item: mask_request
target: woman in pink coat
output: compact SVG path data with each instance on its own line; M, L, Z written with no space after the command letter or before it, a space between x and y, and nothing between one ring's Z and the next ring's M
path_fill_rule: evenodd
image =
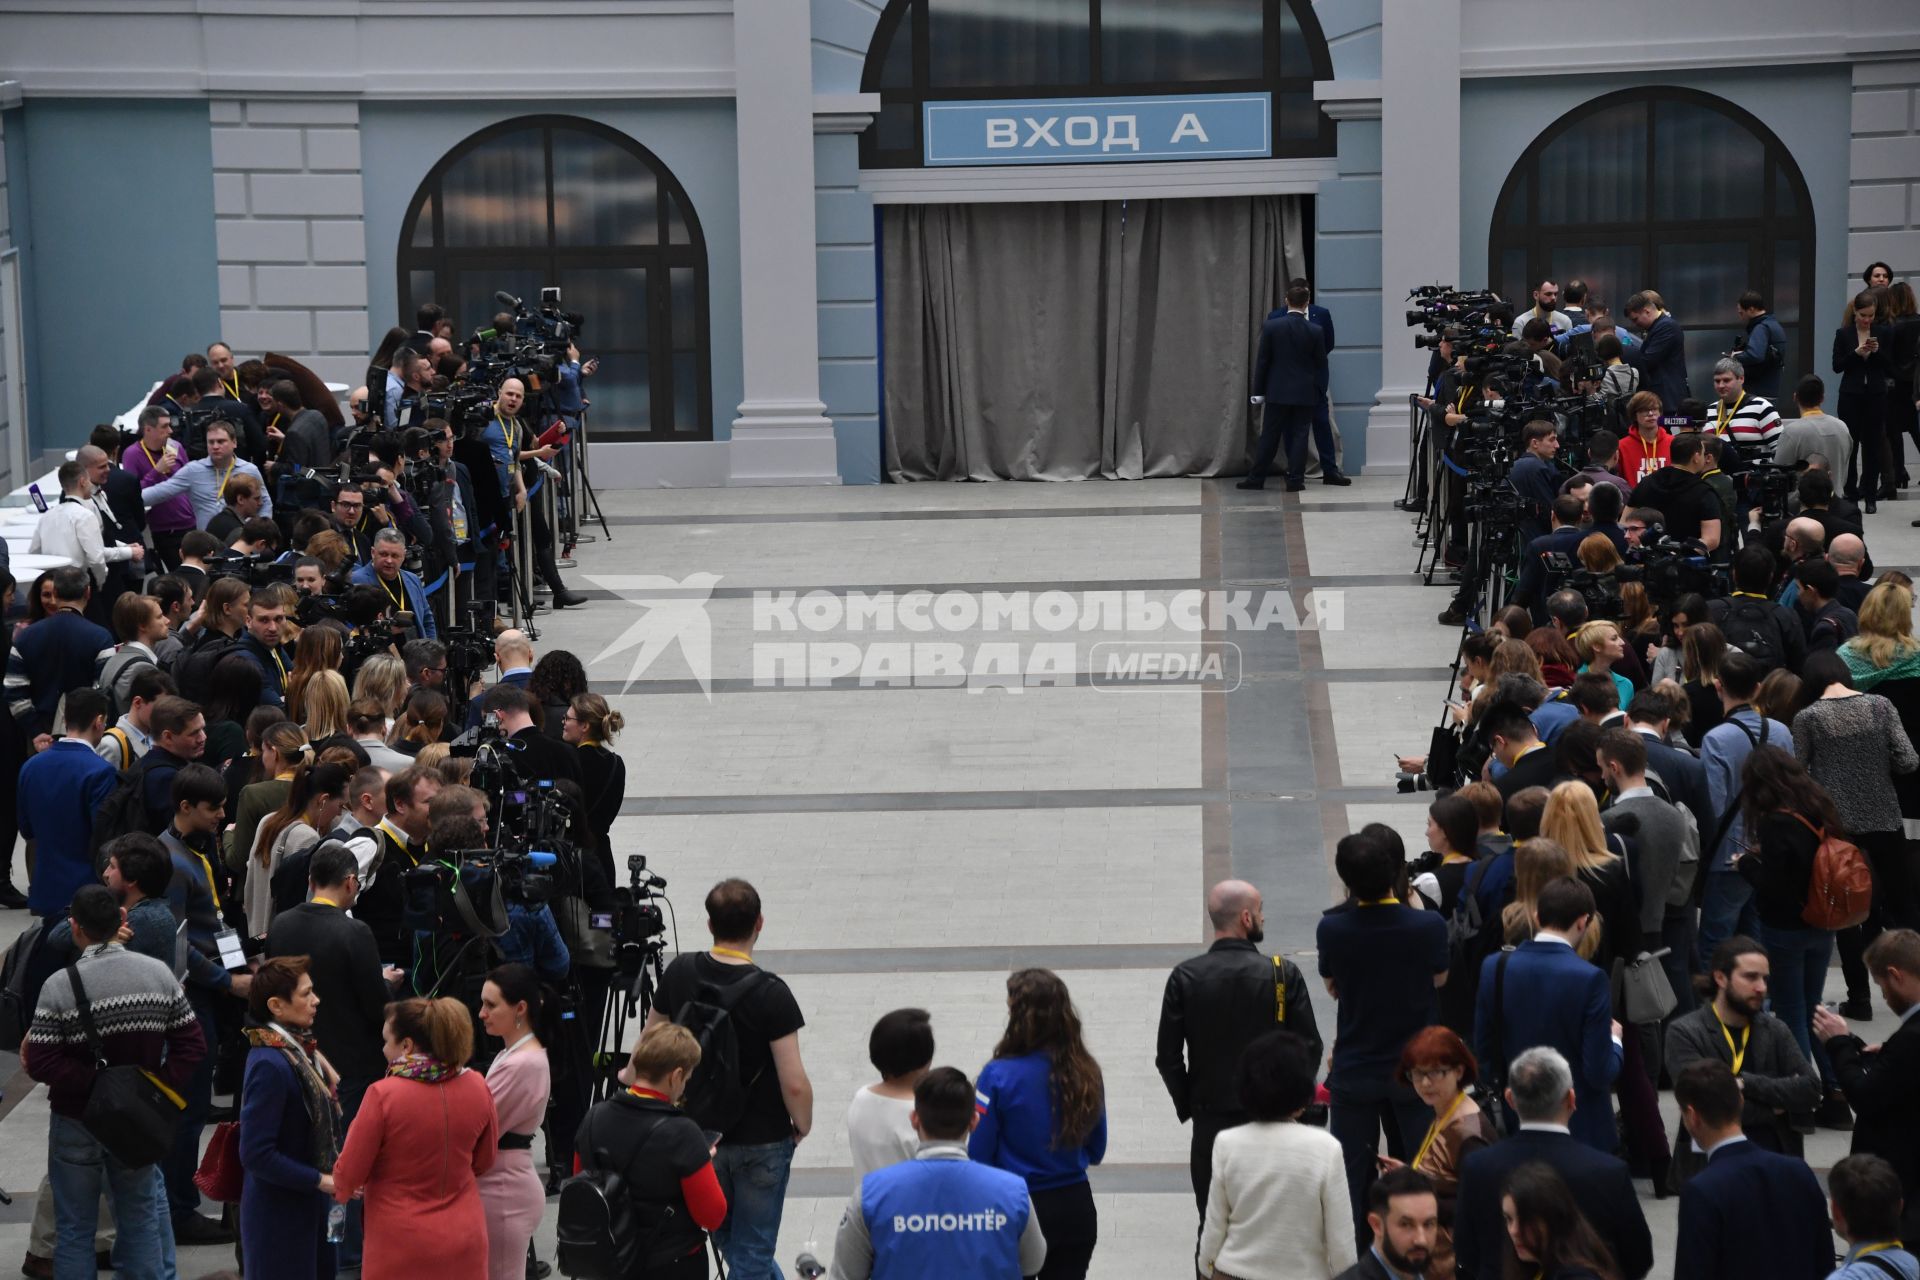
M334 1195L343 1203L364 1189L364 1235L362 1280L416 1280L423 1276L469 1278L486 1274L488 1255L486 1221L475 1177L491 1168L497 1156L498 1129L492 1096L483 1077L465 1067L472 1054L472 1019L460 1001L441 998L405 1000L388 1006L383 1042L390 1073L367 1090L334 1170Z
M549 1027L540 980L528 965L513 963L493 969L483 987L479 1014L484 1029L505 1044L490 1066L486 1078L498 1118L500 1154L493 1167L477 1181L486 1218L489 1247L488 1280L524 1280L528 1247L546 1203L545 1187L535 1170L530 1147L545 1115L550 1093L549 1063L536 1028Z

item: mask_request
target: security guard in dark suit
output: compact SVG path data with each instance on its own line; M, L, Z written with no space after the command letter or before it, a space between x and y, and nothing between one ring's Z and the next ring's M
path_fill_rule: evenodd
M1237 1064L1246 1045L1276 1026L1297 1034L1311 1046L1314 1061L1320 1061L1323 1050L1303 973L1285 957L1261 955L1256 946L1263 938L1264 912L1260 890L1243 881L1224 881L1209 890L1206 908L1216 936L1208 952L1177 965L1167 982L1159 1024L1156 1063L1181 1121L1192 1120L1191 1177L1203 1222L1211 1176L1211 1152L1218 1134L1247 1120L1237 1089Z
M1331 463L1335 455L1330 424L1318 416L1316 407L1325 404L1328 386L1328 361L1324 335L1306 314L1311 293L1305 285L1292 285L1287 292L1288 312L1263 323L1253 377L1254 403L1264 405L1264 420L1251 473L1236 487L1261 490L1284 438L1287 447L1288 465L1287 490L1294 493L1304 488L1305 449L1310 428L1322 463L1322 483L1345 486L1351 482Z

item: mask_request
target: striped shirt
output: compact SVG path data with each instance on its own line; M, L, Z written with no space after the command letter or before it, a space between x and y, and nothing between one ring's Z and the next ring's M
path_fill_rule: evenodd
M1717 435L1731 436L1749 460L1757 463L1770 461L1782 430L1782 423L1778 413L1767 399L1743 393L1731 406L1723 402L1715 402L1708 409L1707 428Z

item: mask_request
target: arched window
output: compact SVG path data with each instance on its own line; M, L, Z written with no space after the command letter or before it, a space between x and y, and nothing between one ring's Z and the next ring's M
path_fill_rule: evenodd
M1271 92L1273 157L1333 155L1335 132L1313 99L1313 81L1333 78L1331 59L1311 4L1304 0L888 0L868 51L862 89L880 94L882 107L860 141L863 167L919 167L922 162L922 106L929 101Z
M1489 242L1490 285L1503 296L1524 301L1540 278L1581 278L1624 324L1624 300L1638 289L1653 288L1688 332L1689 378L1696 396L1711 398L1711 363L1732 346L1740 328L1735 301L1749 287L1765 294L1788 336L1784 390L1812 367L1812 335L1802 309L1812 307L1815 225L1808 188L1797 164L1779 139L1755 117L1723 99L1688 89L1661 87L1618 92L1589 101L1554 122L1530 145L1508 176L1495 207Z
M493 294L502 290L534 304L544 286L559 286L566 310L583 313L582 350L600 360L598 372L585 384L595 439L706 441L712 439L706 246L697 216L684 190L658 158L629 137L590 120L537 115L502 122L465 139L435 165L414 195L402 225L397 263L402 316L429 299L446 306L460 336L488 326L499 308Z

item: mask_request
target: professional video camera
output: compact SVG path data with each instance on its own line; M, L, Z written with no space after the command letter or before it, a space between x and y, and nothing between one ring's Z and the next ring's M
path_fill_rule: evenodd
M628 1044L626 1028L632 1018L644 1022L651 1012L664 969L667 925L661 906L672 907L662 892L668 881L648 869L646 855L636 854L628 856L629 884L615 888L616 910L591 917L592 928L610 930L618 981L626 988L624 997L608 1001L596 1046ZM618 1085L617 1074L625 1060L618 1054L602 1055L596 1062L595 1100L606 1098Z
M262 553L241 555L230 553L206 562L209 579L234 578L242 581L251 588L256 589L278 582L291 584L293 573L292 562L279 563L275 556Z

